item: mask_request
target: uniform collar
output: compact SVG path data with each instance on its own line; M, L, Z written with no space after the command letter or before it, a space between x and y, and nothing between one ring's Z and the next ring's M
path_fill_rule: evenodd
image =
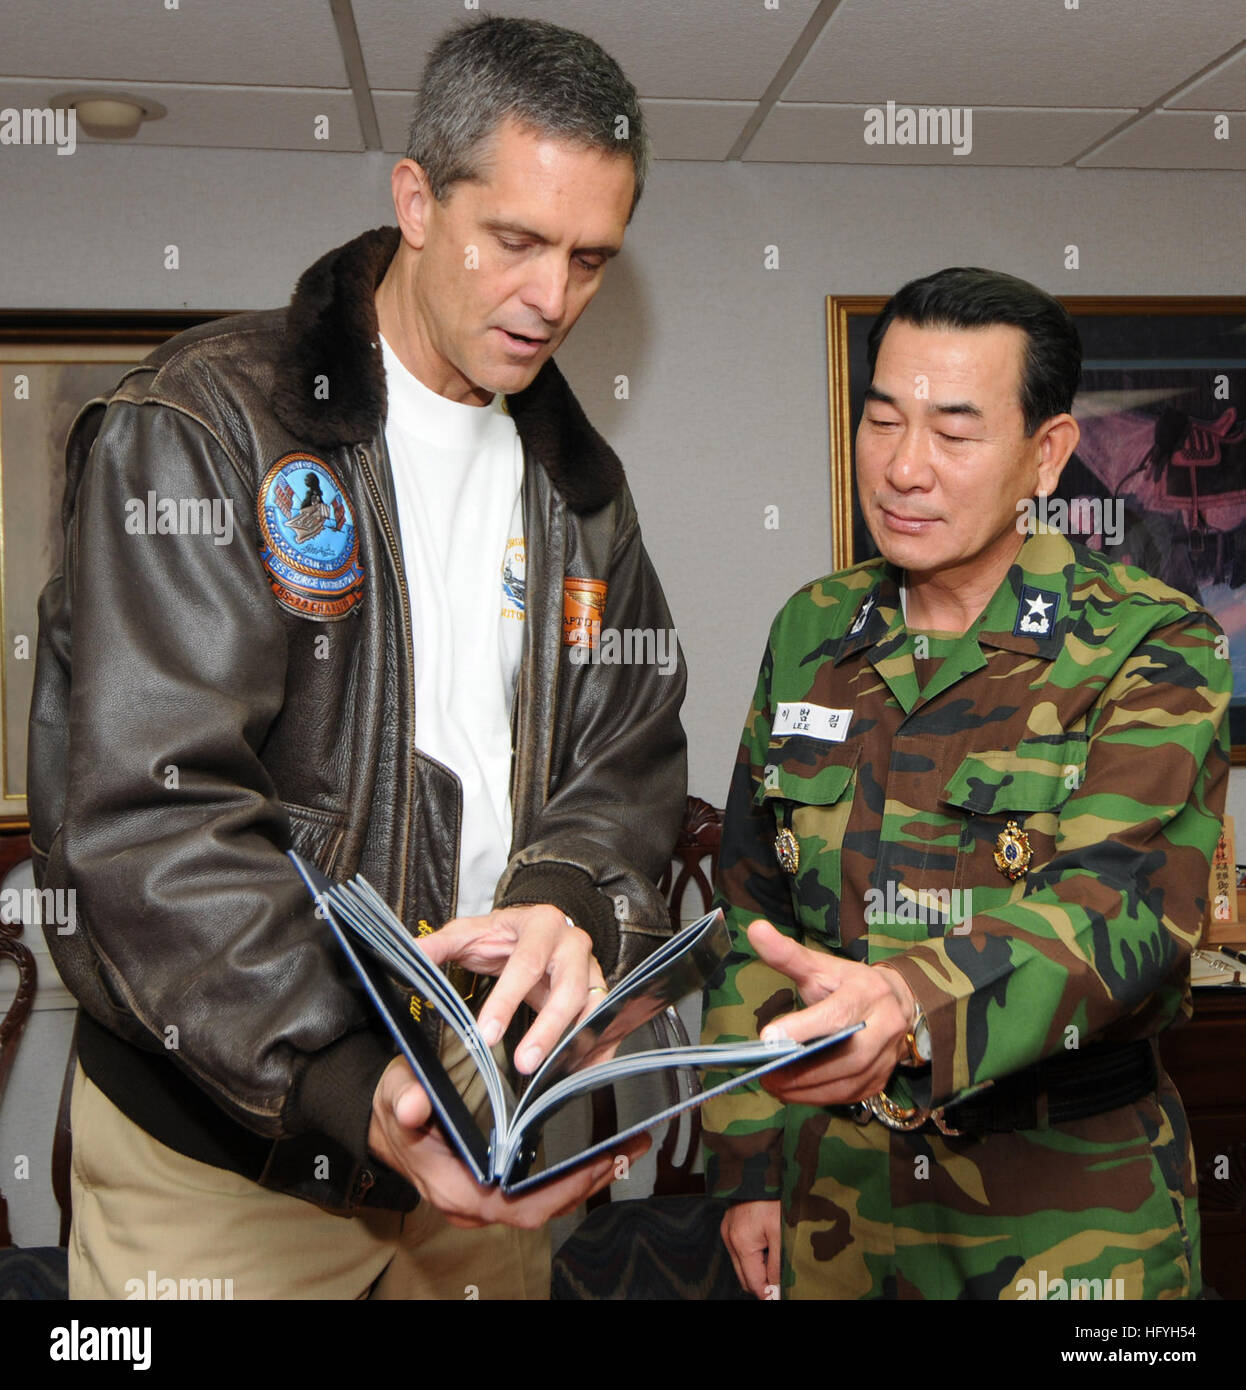
M1075 561L1072 545L1061 535L1041 529L1025 540L1014 562L984 610L966 635L975 636L980 643L1053 661L1061 650L1070 619L1070 589ZM900 602L900 573L882 559L875 561L875 578L870 588L861 591L857 606L833 657L836 664L869 647L875 666L903 647L907 634Z
M904 633L904 622L899 593L899 572L880 558L870 564L874 567L874 581L867 590L860 591L854 615L839 642L833 661L837 664L867 647L886 644L885 656L897 638L902 641Z
M1070 595L1076 556L1069 541L1058 533L1041 530L1025 540L1014 563L973 628L980 643L1053 661L1062 651L1071 616Z

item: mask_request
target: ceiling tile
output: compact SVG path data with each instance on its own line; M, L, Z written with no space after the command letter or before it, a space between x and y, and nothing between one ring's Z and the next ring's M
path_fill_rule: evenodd
M1059 166L1066 163L1133 113L1116 110L1045 110L974 107L969 126L949 126L950 134L959 135L968 152L960 156L947 144L867 144L866 106L779 103L771 112L743 155L748 161L904 164ZM886 133L885 107L881 107L881 128ZM870 117L871 130L879 118Z
M1246 169L1246 116L1214 112L1185 112L1155 111L1112 139L1100 150L1077 161L1079 167L1220 170ZM1219 120L1226 122L1227 140L1215 137Z
M754 103L644 100L641 106L648 124L656 158L674 160L724 160L756 107ZM398 155L406 149L410 113L414 97L413 92L373 92L373 101L381 132L383 149Z
M384 151L401 155L406 149L413 95L411 91L374 91L372 93L373 106L377 117Z
M1224 111L1246 111L1246 48L1236 56L1207 74L1166 105L1172 108Z
M937 104L1062 107L1145 107L1246 37L1242 0L1116 0L1082 0L1075 11L1056 0L923 0L919 5L876 0L843 0L783 94L785 101L882 103L889 99Z
M1214 140L1209 114L1246 112L1246 15L1242 0L1079 0L1075 11L1060 0L843 0L820 8L831 17L744 156L750 161L1052 165L1071 162L1132 114L1210 67L1165 109L1139 121L1083 162L1086 167L1242 168L1242 121L1232 121L1229 141ZM363 147L329 0L175 0L59 0L4 0L0 80L7 105L44 105L53 93L95 87L150 95L170 108L167 118L144 126L134 144L350 150ZM543 19L589 32L620 60L644 98L659 158L722 160L820 5L815 0L691 0L481 0L492 13ZM461 1L351 0L386 151L404 150L412 90L428 49L452 24L477 17ZM863 110L887 102L973 108L973 149L963 157L937 146L864 145ZM315 141L314 117L328 115L331 139Z
M211 0L179 0L177 9L167 9L161 0L4 0L3 42L0 46L0 74L7 76L58 77L114 82L195 82L266 86L345 87L349 85L329 4L297 0Z
M643 97L734 100L755 100L761 96L817 6L817 0L778 0L778 8L770 9L760 0L607 0L486 0L490 15L544 20L586 32L616 58ZM456 6L424 7L416 15L410 0L352 0L370 85L381 90L413 89L428 51L449 25Z
M756 107L753 102L726 102L646 100L641 104L649 127L655 158L671 160L722 160L726 158Z
M143 123L137 135L130 141L94 141L78 127L78 141L83 143L270 149L352 151L364 149L354 100L348 92L281 88L223 87L128 82L99 90L123 90L140 100L147 95L167 109L167 116ZM81 89L89 93L96 84L53 82L17 82L0 79L0 108L46 107L54 96ZM327 116L326 139L316 139L317 117Z

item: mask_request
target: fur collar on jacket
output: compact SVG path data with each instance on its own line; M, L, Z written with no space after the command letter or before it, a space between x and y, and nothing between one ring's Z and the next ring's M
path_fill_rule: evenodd
M398 247L398 228L377 228L326 254L300 277L287 316L287 342L279 360L273 403L277 416L288 429L316 445L330 447L362 442L378 433L387 411L386 387L373 294ZM569 507L579 515L596 511L619 493L624 473L615 453L590 424L552 359L527 389L507 398L508 407L530 456L538 460ZM316 379L322 376L331 383L330 399L317 399Z

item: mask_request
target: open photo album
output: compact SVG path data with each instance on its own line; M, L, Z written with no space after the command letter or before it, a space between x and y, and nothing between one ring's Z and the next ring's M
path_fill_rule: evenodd
M616 1056L620 1044L644 1024L683 997L701 991L727 954L730 940L721 911L714 911L676 933L613 987L586 1017L571 1025L518 1097L498 1066L468 1006L444 972L423 954L416 939L362 876L336 885L294 852L289 854L401 1051L425 1090L444 1133L478 1181L519 1193L612 1150L619 1141L650 1128L713 1096L837 1045L863 1026L859 1023L809 1043L747 1041L650 1049ZM739 1074L702 1092L685 1097L556 1162L533 1172L542 1128L551 1115L573 1099L626 1078L673 1068L738 1070ZM491 1132L484 1134L448 1076L435 1047L411 1013L412 998L430 1002L445 1025L458 1035L483 1079L492 1116Z

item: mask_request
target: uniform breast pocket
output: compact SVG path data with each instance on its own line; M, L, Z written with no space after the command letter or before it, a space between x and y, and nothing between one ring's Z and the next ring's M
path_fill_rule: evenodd
M763 782L754 799L770 809L774 817L776 859L789 884L795 918L802 929L827 945L840 945L841 850L853 803L860 744L838 747L828 756L822 748L810 763L800 762L795 740L780 740L772 747Z
M1062 808L1085 778L1086 745L1085 736L1070 736L1063 739L1024 741L1012 749L979 751L965 758L944 787L941 800L962 812L963 821L958 850L955 887L959 889L1003 890L1009 900L1024 896L1029 877L1053 858Z

